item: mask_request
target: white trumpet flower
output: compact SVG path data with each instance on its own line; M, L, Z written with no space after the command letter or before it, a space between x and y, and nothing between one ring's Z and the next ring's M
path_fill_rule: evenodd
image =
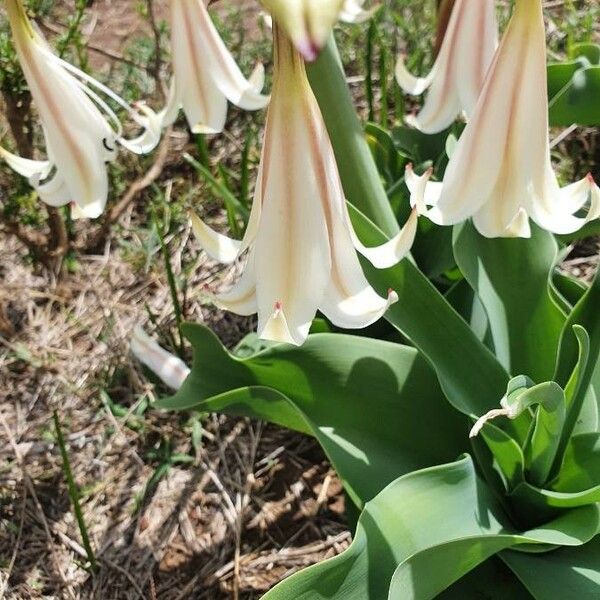
M208 254L223 263L231 263L248 249L247 265L239 281L231 290L215 298L216 305L242 315L258 314L258 333L264 339L301 345L305 340L318 309L336 325L345 328L362 328L379 319L398 296L391 290L387 299L381 298L366 281L356 253L356 249L379 268L392 266L408 253L416 232L418 215L415 209L401 232L382 247L368 248L361 244L352 228L333 151L321 113L308 81L303 60L275 23L274 33L275 65L272 99L268 112L262 154L252 209L244 239L235 241L214 231L198 218L193 216L194 232Z
M40 118L44 133L48 159L41 161L22 158L0 147L0 155L13 170L26 177L45 203L56 207L72 203L74 217L97 218L105 208L108 192L108 177L105 163L116 159L116 142L135 153L147 153L157 145L161 134L160 122L156 114L146 106L140 106L136 110L102 84L55 55L27 17L20 0L6 0L5 4L17 54ZM138 138L130 140L124 138L120 120L99 93L106 95L127 111L132 118L144 131Z
M264 7L285 31L305 60L314 61L327 42L333 27L339 19L347 1L351 3L347 15L352 16L352 8L363 3L359 0L261 0Z
M377 4L367 9L364 8L365 0L345 0L341 11L339 17L340 20L347 23L353 23L355 24L362 23L368 20L380 9L381 5Z
M161 114L163 126L172 125L182 107L192 132L208 134L221 132L225 126L228 101L245 110L260 110L269 103L269 97L261 94L265 79L263 66L259 63L248 80L243 75L219 35L211 19L203 0L170 0L171 14L171 36L173 75L168 102Z
M600 216L600 190L591 176L561 189L551 164L549 141L546 57L546 41L541 0L517 0L514 13L493 62L476 108L451 157L442 182L429 182L430 171L419 178L409 167L406 179L413 202L431 220L441 225L451 225L472 217L477 230L486 237L531 237L529 217L542 228L558 234L572 233L587 222Z
M428 91L424 105L419 114L406 117L407 123L428 134L433 134L445 130L462 113L469 118L476 104L497 46L498 32L494 0L456 0L440 50L430 74L423 78L414 77L407 69L402 55L398 59L395 73L398 84L405 92L415 96Z

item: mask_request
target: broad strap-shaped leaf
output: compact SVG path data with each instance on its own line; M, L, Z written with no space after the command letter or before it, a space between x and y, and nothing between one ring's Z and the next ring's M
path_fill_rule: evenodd
M581 125L596 125L600 123L600 104L597 99L600 95L600 46L592 44L579 44L574 47L571 53L573 61L565 62L548 65L549 112L551 126L568 126L574 123Z
M344 553L292 576L278 585L265 596L265 600L313 599L344 600L380 600L387 597L425 600L432 598L486 558L504 548L519 544L534 548L540 545L578 545L591 539L596 534L598 510L580 509L539 529L518 533L511 528L488 488L478 479L471 458L466 456L456 462L411 473L400 478L391 484L366 506L360 518L353 542ZM424 570L427 564L441 567Z
M183 329L194 349L194 360L191 373L177 394L158 403L156 407L174 410L192 409L223 412L263 419L317 437L343 481L354 502L361 506L400 474L452 459L467 446L467 422L446 401L431 368L415 349L388 342L339 334L314 334L302 348L279 343L245 359L237 358L226 351L212 332L203 326L186 324Z
M465 600L469 599L494 600L534 600L532 596L514 574L498 556L494 556L477 567L443 592L438 595L437 600Z
M454 251L458 266L485 306L490 324L496 355L507 371L514 375L523 374L538 382L551 380L554 371L557 347L566 317L552 298L550 293L549 280L555 264L558 248L553 236L532 224L532 238L489 239L479 234L472 223L469 221L454 227Z
M599 597L600 583L600 537L595 537L592 541L580 547L562 548L543 554L528 554L510 551L502 552L501 557L535 598L539 600L565 600L569 599L584 600L595 600Z
M363 261L363 266L370 282L381 294L391 288L398 293L399 302L391 306L385 318L408 338L432 364L438 376L441 385L450 403L459 411L469 416L483 414L496 405L504 393L508 380L508 375L491 352L443 296L408 258L394 267L379 271ZM349 205L352 221L359 237L365 244L375 245L385 242L387 238L376 226L353 206Z
M594 388L594 377L599 367L600 355L600 271L589 288L577 304L565 323L560 340L558 355L553 379L563 387L567 385L575 370L578 370L577 385L574 394L568 398L566 422L553 471L556 476L565 449L580 417L585 400L590 393L590 387ZM585 365L581 365L581 342L576 326L583 328L588 336L587 358Z
M600 433L590 433L573 436L568 444L558 477L551 483L550 488L558 492L571 493L583 492L600 484Z

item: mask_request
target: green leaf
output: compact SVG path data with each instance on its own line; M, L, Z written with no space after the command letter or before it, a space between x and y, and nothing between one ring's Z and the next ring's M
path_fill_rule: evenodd
M565 317L551 297L549 289L549 278L556 260L557 246L553 236L537 227L532 225L532 237L528 239L503 238L489 239L480 235L470 221L454 227L454 247L456 260L461 270L485 306L489 320L496 355L504 367L512 374L524 374L538 382L551 380L554 371L556 352Z
M595 125L600 123L600 105L598 101L600 86L600 46L596 44L586 43L572 45L569 54L572 60L566 63L552 64L548 66L548 89L550 101L549 106L551 125L560 126L568 126L575 122L581 125Z
M575 122L579 125L592 126L600 124L600 104L597 100L600 96L600 66L592 66L585 68L581 68L574 73L571 79L560 92L551 99L549 103L550 125L555 126L569 126Z
M499 557L492 557L468 573L468 574L439 595L437 600L507 600L532 600L533 597L520 582L513 573Z
M597 537L583 546L574 548L562 548L550 553L537 555L508 551L503 552L501 556L504 561L513 571L535 598L543 600L565 600L569 599L586 600L597 600L600 587L600 538Z
M213 334L203 326L186 324L183 331L195 350L191 374L175 396L161 401L156 406L163 409L214 411L259 418L315 436L324 448L354 501L360 506L402 473L452 459L467 446L466 421L447 404L433 372L415 349L387 342L338 334L312 334L305 345L299 348L284 344L276 344L242 359L228 353Z
M387 311L386 318L413 343L432 364L448 399L455 408L467 415L480 415L495 407L504 393L508 380L508 375L487 347L479 340L474 332L409 258L390 269L378 270L363 261L363 267L371 284L383 294L390 288L397 292L400 300ZM352 221L358 236L367 245L381 244L388 239L378 228L353 206L349 205Z
M581 415L587 397L590 393L590 387L593 383L594 376L600 362L600 314L598 310L600 303L600 271L596 276L592 284L577 304L565 323L560 340L558 355L553 379L562 387L566 386L572 377L574 371L578 370L576 390L568 399L566 420L556 461L552 473L557 474L564 451ZM578 327L583 328L587 333L589 339L588 356L584 367L580 365L581 351L581 333Z
M387 597L425 600L432 597L461 577L466 571L501 549L517 544L524 544L527 549L543 549L549 545L577 545L585 542L595 535L597 524L570 515L547 524L542 528L519 534L509 525L491 493L477 477L472 460L467 455L456 462L411 473L400 478L391 484L366 506L360 518L352 544L343 554L307 569L285 580L264 596L264 600L314 599L343 600L380 600ZM571 513L590 517L590 509ZM599 511L592 511L594 517Z
M524 481L525 459L522 451L520 447L514 439L502 430L488 422L484 426L481 432L481 436L490 450L492 454L497 467L505 483L505 492L509 493L515 487L520 483Z
M551 488L556 491L570 493L582 492L600 484L600 433L589 433L572 437L567 447L559 475L551 484Z

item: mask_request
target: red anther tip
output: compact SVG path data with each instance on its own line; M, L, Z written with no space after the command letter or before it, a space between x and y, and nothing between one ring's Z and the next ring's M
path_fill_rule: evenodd
M280 301L276 301L274 305L274 309L277 313L278 312L282 310L282 302Z
M395 292L396 291L391 288L388 288L388 296L394 294Z
M405 170L410 171L414 170L413 169L413 163L411 162L406 165Z
M595 180L591 172L589 172L586 176L586 178L588 181L589 182L595 184Z

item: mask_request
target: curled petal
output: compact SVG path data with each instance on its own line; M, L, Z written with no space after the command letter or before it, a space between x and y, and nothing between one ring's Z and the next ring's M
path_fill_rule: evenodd
M180 110L182 103L181 90L180 86L177 85L175 76L172 76L169 88L169 93L165 107L158 113L158 117L161 123L161 127L165 128L173 124L176 120Z
M214 302L221 309L230 311L243 316L248 316L256 313L258 309L256 297L256 280L254 258L254 252L250 251L242 276L238 281L230 290L215 297Z
M146 154L152 151L159 143L161 137L162 127L162 117L145 104L140 104L139 107L140 114L136 114L135 120L145 130L136 138L129 140L119 136L119 143L128 150L136 154Z
M410 205L417 210L420 215L427 214L427 207L436 205L439 199L442 189L442 182L431 182L430 178L434 171L431 168L426 170L423 175L417 175L414 171L412 164L407 164L405 171L405 181L410 193Z
M193 213L191 213L192 228L197 239L203 248L213 259L225 264L231 264L238 258L242 251L242 241L234 240L216 231L210 227L201 219Z
M39 174L32 176L29 181L32 186L36 191L42 201L51 206L57 207L67 205L71 200L71 196L65 181L58 171L51 178L41 183Z
M43 179L48 176L52 168L52 165L50 161L42 161L27 159L12 153L0 146L0 157L5 160L9 167L19 174L28 179L36 175Z
M94 219L99 217L102 213L104 209L105 203L100 200L99 200L83 205L73 203L71 209L71 215L73 219Z
M406 67L404 55L400 55L397 61L395 69L395 76L399 86L407 93L413 95L420 95L426 91L430 86L436 74L436 70L435 66L425 78L417 77L411 74Z
M371 262L372 265L379 269L384 269L392 267L408 255L413 244L416 236L418 225L418 219L419 213L414 207L407 221L399 233L387 242L377 247L367 247L359 240L354 231L351 223L348 223L352 237L353 243L356 250Z
M331 278L319 307L323 314L337 326L350 329L366 327L381 318L391 304L398 299L397 295L390 291L387 299L381 298L369 284L363 272L345 223L339 218L334 218L331 238L332 248L332 255Z

